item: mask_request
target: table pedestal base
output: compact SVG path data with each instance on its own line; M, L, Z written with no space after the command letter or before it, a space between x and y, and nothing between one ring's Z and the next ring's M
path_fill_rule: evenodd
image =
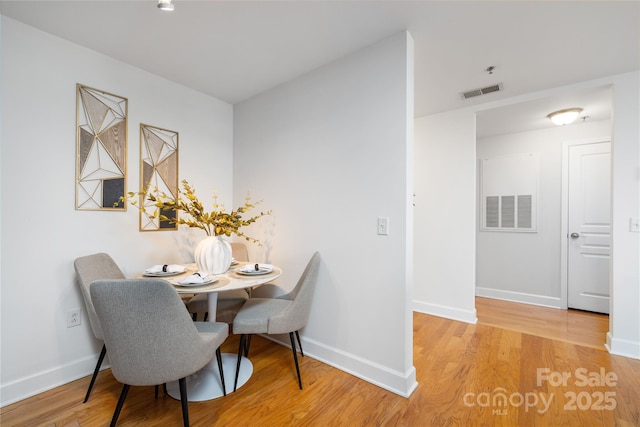
M216 358L214 357L211 362L202 369L196 373L187 377L186 381L187 385L187 395L188 401L202 401L214 399L223 396L222 387ZM237 354L226 353L222 353L222 361L226 390L227 394L233 392L237 359ZM239 388L246 383L251 376L253 369L251 361L243 356L240 369L237 388ZM180 394L178 381L174 381L166 384L167 393L175 399L180 400Z

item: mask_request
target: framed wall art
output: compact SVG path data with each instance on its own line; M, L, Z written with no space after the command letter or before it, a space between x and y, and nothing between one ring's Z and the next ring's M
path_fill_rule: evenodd
M126 210L126 204L116 204L126 193L127 165L128 99L119 96L82 85L77 83L76 88L76 189L76 210Z
M178 146L179 136L177 132L148 125L140 124L140 184L142 193L163 193L175 200L178 196ZM149 213L156 209L153 203L147 199L139 201L148 213L140 212L140 231L150 231L177 230L178 225L167 220L161 220L157 217L150 217ZM177 218L177 211L169 210L164 210L158 213L169 218Z

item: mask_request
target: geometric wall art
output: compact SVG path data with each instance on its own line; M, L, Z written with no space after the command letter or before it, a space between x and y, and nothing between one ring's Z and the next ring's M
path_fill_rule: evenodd
M119 199L126 194L127 132L128 100L125 98L79 84L76 84L77 101L76 150L76 210L126 210L126 204L118 204Z
M176 200L178 196L178 143L179 137L177 132L148 125L140 124L140 184L142 192L147 194L152 193L165 194L167 198ZM177 211L171 210L161 210L158 216L151 216L147 213L140 213L140 231L156 231L177 230L178 224L172 223L168 220L160 220L159 216L163 215L168 218L177 219ZM147 212L153 212L157 209L152 202L147 199L140 201Z

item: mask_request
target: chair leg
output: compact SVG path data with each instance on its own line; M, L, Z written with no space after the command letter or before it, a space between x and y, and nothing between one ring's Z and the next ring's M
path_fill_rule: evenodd
M245 334L241 334L240 337L240 341L238 351L238 353L236 369L234 385L234 392L236 391L239 374L240 367L241 363L243 349L245 344Z
M179 381L179 386L181 399L181 403L183 416L183 421L184 427L189 427L188 403L187 396L186 378L180 378Z
M156 385L155 388L155 397L157 400L159 393L159 385ZM167 392L166 383L163 383L163 391L164 395L167 395Z
M290 338L293 355L297 374L298 378L299 387L302 391L302 385L301 378L298 361L297 356L297 352L295 346L294 335L293 331L289 333Z
M208 312L205 312L204 315L203 321L205 321L205 323L208 319Z
M222 360L220 346L216 351L216 357L218 365L219 372L221 380L222 389L223 391L223 396L226 396L226 388L224 374Z
M246 342L245 340L244 355L246 357L248 357L249 350L251 342L252 334L248 334L247 337Z
M87 402L89 398L96 379L100 369L101 365L106 354L106 347L103 343L103 346L98 360L89 386L84 400L83 403Z
M125 400L130 387L131 386L127 384L123 384L123 387L114 413L111 422L110 426L115 427L116 423L121 411L123 404Z
M304 355L300 339L298 331L295 332L295 333L302 357L304 357Z

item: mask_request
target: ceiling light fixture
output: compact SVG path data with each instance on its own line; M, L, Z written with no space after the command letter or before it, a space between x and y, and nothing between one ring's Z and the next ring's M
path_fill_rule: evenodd
M158 0L158 2L157 6L160 10L167 11L174 11L174 6L172 2L172 0Z
M564 109L550 113L547 117L555 124L561 126L565 125L570 124L575 121L583 110L580 108L572 108L568 109Z

